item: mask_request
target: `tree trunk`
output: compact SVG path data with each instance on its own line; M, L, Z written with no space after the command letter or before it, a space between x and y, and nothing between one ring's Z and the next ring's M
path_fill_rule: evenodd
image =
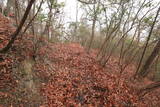
M35 19L39 12L42 6L43 2L43 0L42 0L39 7L38 8L37 12L35 14L30 20L28 24L25 28L22 34L20 35L24 35L27 30ZM41 27L41 32L42 30L42 25ZM41 21L41 23L42 23L42 22Z
M14 0L7 0L6 15L7 17L11 11L11 7L15 8L14 7Z
M15 1L15 13L16 25L17 27L19 25L20 15L19 8L19 4L17 0L13 0Z
M95 33L95 30L96 18L94 18L92 26L92 31L91 38L87 52L88 54L92 45Z
M4 11L4 2L2 1L0 1L0 11L3 15Z
M35 29L34 25L34 21L33 19L31 26L33 36L34 34L35 36ZM34 3L33 8L33 14L35 14L36 7L36 3ZM33 15L33 17L34 17L34 16ZM32 19L31 18L31 20L32 20Z
M93 9L94 13L92 14L94 14L92 26L92 32L91 37L87 51L88 54L89 52L91 47L94 39L95 31L95 26L97 18L97 10L99 7L99 3L96 9L96 5L94 3ZM93 1L95 2L96 0Z
M146 87L141 89L138 94L141 96L139 97L142 97L148 93L158 88L160 88L160 81L157 82L153 83L152 83L147 86Z
M153 24L152 23L151 29L149 33L149 36L147 37L147 41L144 49L139 63L135 74L134 77L135 78L137 76L139 75L137 75L141 66L141 64L145 55L147 48L148 45L151 37L154 26L158 17L160 11L160 7L159 7L156 14ZM143 70L143 69L142 68L142 70ZM141 75L141 74L140 73L140 75Z
M52 5L48 7L51 7L49 8L48 19L47 21L43 32L42 35L45 35L45 33L47 37L48 35L48 41L49 39L49 33L50 29L49 31L51 25L53 13L52 15Z
M8 46L4 47L1 51L0 49L0 53L4 53L8 51L12 46L12 45L14 42L16 38L19 34L22 29L23 26L28 16L32 6L35 0L30 0L29 4L28 5L24 15L20 23L20 24L14 33L12 34L11 35L12 38L11 39L7 45Z
M139 72L138 76L143 77L147 76L148 72L149 74L149 69L153 62L156 57L156 55L157 57L160 51L160 38L159 40L155 47L153 51L145 63L141 70L141 72Z

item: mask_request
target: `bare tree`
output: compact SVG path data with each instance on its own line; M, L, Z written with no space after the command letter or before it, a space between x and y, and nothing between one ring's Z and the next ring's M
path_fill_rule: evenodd
M5 46L1 51L0 49L0 53L4 53L8 51L12 46L12 45L16 39L22 29L23 26L28 16L32 6L35 1L36 0L30 0L29 4L28 5L24 15L18 27L14 33L12 34L11 35L11 39L7 45L6 44L6 48Z
M148 36L145 47L144 49L139 63L134 77L138 76L136 75L144 76L144 74L149 67L145 67L149 65L146 64L151 64L155 57L158 53L157 51L159 51L159 47L158 49L159 45L158 47L159 43L159 41L155 49L151 55L142 69L142 73L138 74L140 73L138 73L142 62L146 52L147 48L148 45L152 34L153 29L155 25L157 19L160 11L160 7L159 7L156 14L155 18L151 27L151 29Z
M90 1L82 0L77 0L80 2L86 4L96 4L96 0L88 0Z
M142 77L148 76L146 75L149 73L149 69L155 59L158 55L160 51L160 38L154 49L150 56L148 58L144 65L140 71L138 75Z
M4 1L2 1L4 0L0 1L0 11L3 15L4 11Z
M36 13L29 22L25 28L22 34L23 36L27 30L35 19L38 14L38 13L40 10L42 6L43 2L43 0L42 0L39 7L38 8L37 12Z

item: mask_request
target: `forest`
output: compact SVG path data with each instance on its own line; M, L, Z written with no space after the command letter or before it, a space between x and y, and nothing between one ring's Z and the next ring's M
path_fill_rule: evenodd
M160 0L0 0L0 107L160 107Z

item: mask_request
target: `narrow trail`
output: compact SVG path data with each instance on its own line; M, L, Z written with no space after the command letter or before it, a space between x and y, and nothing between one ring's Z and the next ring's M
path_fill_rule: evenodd
M126 69L124 77L122 77L121 81L117 84L119 69L117 63L116 58L111 59L105 68L98 63L96 59L96 52L91 50L90 54L87 54L84 48L80 45L75 43L61 44L52 43L48 42L45 38L37 38L39 45L36 52L33 50L35 36L31 35L23 35L23 38L18 38L12 48L8 53L4 54L0 54L0 107L133 107L155 107L158 105L160 105L159 100L160 99L156 91L152 93L147 95L141 101L133 88L128 87L132 84L127 83L127 77L128 79L133 72L132 67ZM14 32L15 29L7 18L0 15L0 48L3 48L7 44L10 39L10 34ZM34 64L26 59L28 58L34 60ZM29 91L23 91L29 88ZM21 69L17 69L20 67Z
M96 55L94 53L90 54L90 55L85 52L84 48L77 44L59 44L52 47L54 51L49 53L49 59L51 60L50 63L52 63L52 68L55 68L53 69L51 78L48 83L43 86L44 88L43 87L44 96L46 96L48 100L47 105L51 107L58 106L68 106L66 107L73 106L75 107L80 106L87 106L85 107L92 106L99 107L103 105L104 106L132 106L136 104L136 97L128 87L123 83L121 83L119 87L116 83L116 76L109 73L107 69L102 68L95 59L94 59Z

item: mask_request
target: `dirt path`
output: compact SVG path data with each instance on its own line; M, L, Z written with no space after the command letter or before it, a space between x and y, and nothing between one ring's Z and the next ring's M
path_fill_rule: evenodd
M35 40L33 35L25 35L24 37L17 40L9 53L2 55L0 53L0 107L132 107L130 106L139 107L150 107L160 105L159 101L158 94L155 92L147 96L143 99L139 100L136 94L132 89L128 87L125 78L123 77L119 85L116 82L118 79L116 75L119 71L115 58L112 59L108 64L106 68L101 67L98 63L95 58L95 52L91 52L91 54L87 54L84 49L78 44L56 44L50 43L44 38L40 38L41 44L39 51L37 51L36 55L33 50L34 42L31 40ZM0 48L2 48L6 45L11 33L15 30L8 19L0 15ZM133 71L127 68L125 77L129 78L130 71ZM33 58L34 53L36 58L34 64L32 59L27 59L26 56L32 58Z
M53 46L53 47L55 51L54 51L48 55L51 60L52 64L52 66L54 69L51 78L47 84L45 84L43 90L44 94L47 98L48 102L47 101L47 106L53 107L56 106L60 107L64 106L71 107L69 106L78 107L86 107L90 106L91 107L113 106L130 106L135 105L136 99L134 95L125 84L121 83L121 86L118 87L116 84L116 76L112 75L106 71L110 70L109 69L107 70L101 67L98 63L94 58L95 54L88 55L85 51L80 45L74 44L68 44L64 45L59 45Z

